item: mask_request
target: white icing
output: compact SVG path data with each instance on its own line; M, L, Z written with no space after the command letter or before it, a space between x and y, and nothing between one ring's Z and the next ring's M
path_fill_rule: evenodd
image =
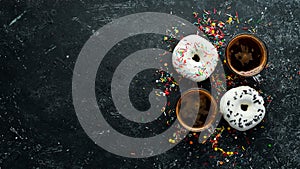
M226 92L221 99L220 104L220 110L223 115L224 119L228 122L230 126L240 131L245 131L252 128L258 124L264 118L265 114L264 100L263 99L256 90L250 87L246 86L241 86L232 89ZM242 110L241 105L248 105L247 110Z
M202 81L206 79L212 74L215 69L217 65L218 57L218 53L216 48L207 40L198 35L189 35L180 40L178 44L175 48L173 53L172 60L173 65L176 71L184 77L194 81L198 82ZM195 54L199 56L200 60L198 62L192 59Z

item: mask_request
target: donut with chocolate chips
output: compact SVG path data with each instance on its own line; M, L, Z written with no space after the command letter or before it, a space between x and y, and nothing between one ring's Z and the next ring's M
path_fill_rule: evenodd
M263 101L263 99L256 90L250 87L246 86L241 86L232 89L226 92L221 99L220 104L220 110L223 115L224 119L228 122L230 126L240 131L245 131L252 128L262 121L265 115L264 99Z

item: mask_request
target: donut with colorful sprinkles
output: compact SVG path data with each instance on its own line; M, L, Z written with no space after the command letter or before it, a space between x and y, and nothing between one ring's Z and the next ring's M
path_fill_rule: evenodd
M205 80L212 74L215 69L217 65L218 59L218 52L214 45L210 42L204 38L198 35L188 35L179 41L173 52L172 58L172 62L174 67L176 71L184 77L196 82L200 82Z

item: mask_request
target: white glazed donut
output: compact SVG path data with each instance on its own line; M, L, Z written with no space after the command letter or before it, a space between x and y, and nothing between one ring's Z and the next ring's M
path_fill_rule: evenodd
M172 61L174 67L176 71L184 77L194 81L198 82L202 81L206 79L212 74L215 69L217 65L218 57L218 53L216 48L209 41L198 35L188 35L179 41L178 45L175 48L173 52Z
M240 131L245 131L257 125L264 118L265 114L264 100L263 99L256 90L250 87L246 86L241 86L232 89L226 92L221 99L220 104L220 110L223 115L224 119L228 122L230 126Z

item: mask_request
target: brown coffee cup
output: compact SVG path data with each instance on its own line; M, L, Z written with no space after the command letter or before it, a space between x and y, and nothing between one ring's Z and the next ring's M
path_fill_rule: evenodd
M215 119L217 114L217 102L209 92L203 89L190 89L181 96L177 103L176 108L176 112L177 118L181 125L185 128L190 131L197 132L199 132L209 128L211 126Z
M264 43L257 37L251 34L240 34L236 36L231 40L230 40L225 50L226 63L233 72L242 76L253 76L259 73L263 70L267 63L267 58L268 56L267 49Z

